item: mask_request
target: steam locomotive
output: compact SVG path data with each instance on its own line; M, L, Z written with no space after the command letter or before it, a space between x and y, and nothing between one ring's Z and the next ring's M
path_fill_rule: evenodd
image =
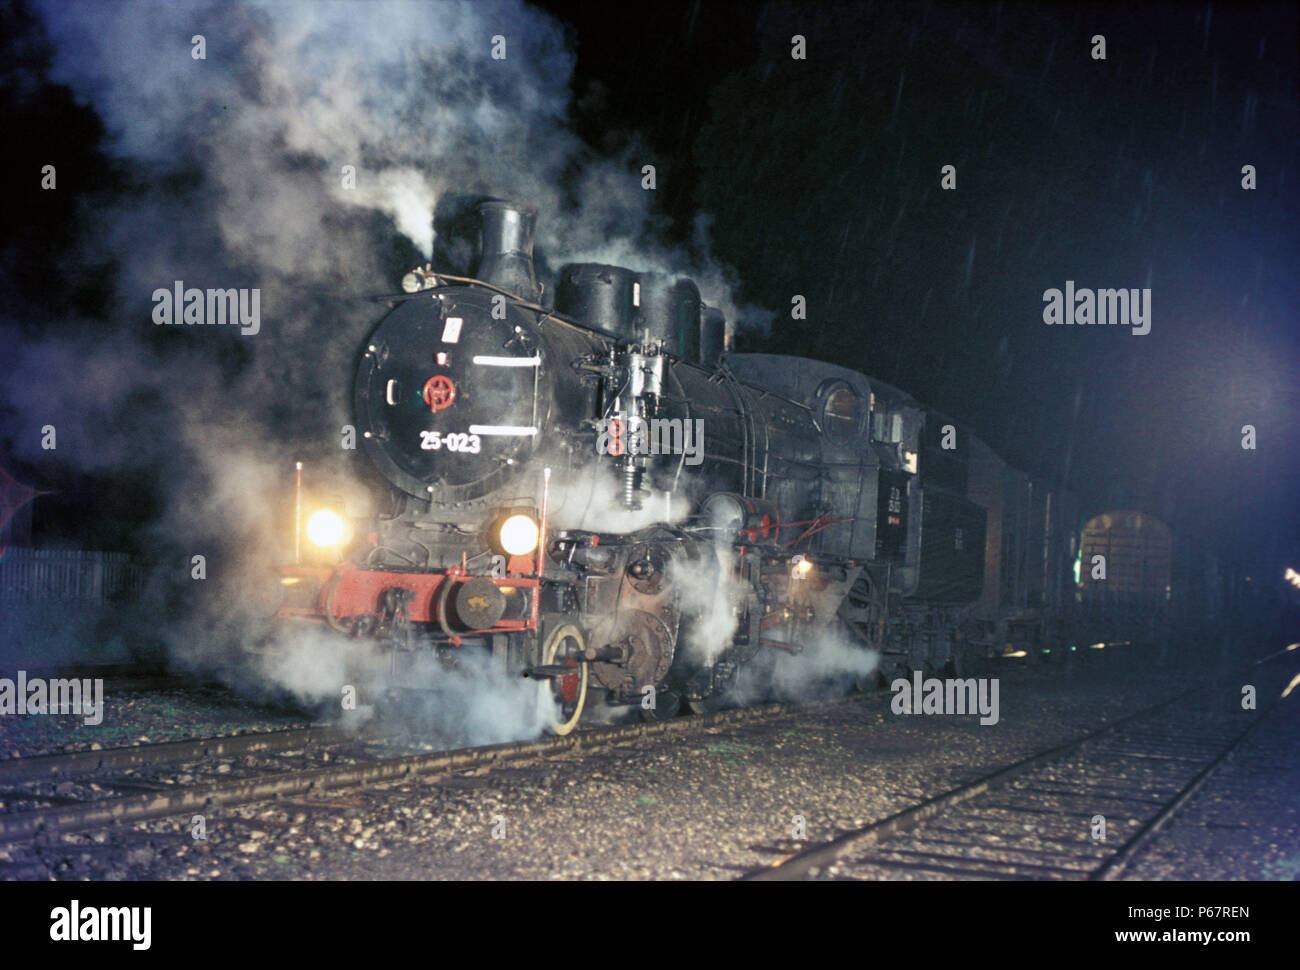
M511 672L537 679L553 700L552 731L567 734L596 705L633 708L655 717L716 708L766 694L777 665L809 661L840 689L877 674L919 670L964 672L981 657L1021 642L1032 652L1051 642L1074 594L1078 507L1074 497L1011 469L964 428L889 385L834 364L786 356L728 353L725 320L690 280L601 264L572 264L561 269L552 307L545 306L532 262L536 211L494 199L481 205L481 257L473 278L416 269L366 342L355 377L353 409L365 452L392 494L392 508L354 520L324 510L307 521L307 533L334 561L285 565L283 620L326 625L343 636L381 641L399 657L429 651L452 662L462 651L480 650ZM818 657L836 645L837 663Z

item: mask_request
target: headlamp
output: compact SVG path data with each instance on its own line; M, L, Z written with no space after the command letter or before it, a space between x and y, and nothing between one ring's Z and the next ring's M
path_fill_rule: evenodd
M510 556L524 556L533 552L537 547L540 535L539 525L531 516L519 513L510 515L501 522L497 535L497 539L502 550Z
M346 529L343 519L336 513L328 509L320 509L309 518L307 525L307 534L311 542L317 546L326 548L336 546L343 540Z

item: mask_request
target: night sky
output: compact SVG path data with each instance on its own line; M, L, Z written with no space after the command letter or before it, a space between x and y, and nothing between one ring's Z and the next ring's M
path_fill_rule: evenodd
M542 2L575 59L560 123L589 159L611 159L634 183L644 163L657 166L657 186L641 233L648 243L689 248L707 231L714 257L736 279L738 349L809 356L844 364L902 388L972 429L1012 463L1079 490L1088 510L1141 507L1204 535L1249 568L1300 567L1300 324L1297 301L1300 22L1295 4L798 4ZM110 295L119 284L119 254L87 245L97 206L125 204L137 192L187 191L184 167L162 173L125 167L95 103L55 80L49 69L57 49L37 10L20 1L0 11L0 124L8 134L3 163L7 198L0 227L0 347L61 333L112 335L123 324ZM12 392L0 412L0 454L27 483L63 490L36 513L36 535L131 549L132 524L158 507L148 465L87 469L24 449ZM1137 337L1126 327L1048 327L1042 319L1044 289L1078 286L1152 289L1151 333ZM554 177L570 206L583 206L580 158ZM66 190L41 192L39 167L53 157ZM385 272L410 259L388 222ZM245 364L237 344L219 364L235 374ZM807 297L808 319L791 320L791 297ZM1242 425L1256 427L1257 449L1242 449ZM956 190L940 189L944 165L956 167ZM19 382L0 349L0 381ZM1255 166L1256 189L1242 189L1244 165ZM790 57L795 34L806 40L806 59ZM1105 37L1105 60L1093 59L1093 35ZM391 289L395 280L370 280L370 290ZM341 271L339 286L365 288Z

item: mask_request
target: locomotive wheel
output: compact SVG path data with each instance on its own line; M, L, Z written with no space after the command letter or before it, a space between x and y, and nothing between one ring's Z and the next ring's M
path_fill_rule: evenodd
M682 692L681 703L692 713L697 714L712 713L727 707L730 681L720 686L714 685L705 696L696 698L690 696L689 688ZM691 679L698 682L698 688L712 683L713 675L711 668L703 668Z
M572 624L565 624L551 630L542 649L542 666L557 664L574 668L574 673L549 679L551 694L559 712L558 717L551 720L550 733L561 736L571 733L580 721L587 694L588 674L588 663L576 660L575 655L582 653L586 647L580 628Z
M681 706L681 696L676 692L665 688L656 691L654 708L650 709L639 707L640 715L643 720L649 722L664 720L668 720L676 716Z
M698 714L714 713L723 709L726 705L726 691L719 691L702 698L695 699L691 698L684 698L683 703L691 713Z
M763 644L747 662L741 664L731 688L731 692L739 706L754 706L765 702L773 695L774 679L778 658L776 649Z
M867 576L861 576L855 582L840 605L839 614L846 622L855 625L867 626L871 621L873 616L872 607L874 600L874 596L870 581Z

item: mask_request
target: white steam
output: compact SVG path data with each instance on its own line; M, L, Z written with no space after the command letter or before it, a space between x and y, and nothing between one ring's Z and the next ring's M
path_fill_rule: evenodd
M641 510L629 510L622 505L622 484L607 463L593 462L588 466L567 470L557 468L552 479L548 517L552 529L569 529L626 534L660 523L677 523L683 521L691 511L691 498L683 489L671 496L662 491L645 492Z
M772 679L774 696L788 702L804 701L850 690L855 682L868 677L877 670L880 653L864 646L837 620L828 626L817 628L801 645L803 649L798 655L778 648L778 657ZM772 639L782 639L783 635L778 630L771 635Z
M427 654L399 655L397 670L393 669L393 655L365 642L348 641L322 630L301 632L272 641L265 650L252 656L243 675L254 685L274 684L291 694L299 703L329 713L343 712L343 720L360 723L375 715L375 703L383 700L383 722L417 728L422 736L450 746L486 745L539 735L559 714L550 691L540 682L508 673L485 653L468 649L455 655L453 663L446 664ZM356 707L343 707L349 697ZM387 693L396 687L398 695Z
M540 209L538 245L553 265L575 259L601 259L696 276L710 301L728 308L727 272L708 261L706 222L690 255L656 247L649 235L651 197L639 187L641 158L594 159L566 124L574 57L558 24L520 2L113 2L38 2L54 52L51 76L91 103L108 128L111 149L132 185L126 194L86 201L82 249L115 262L110 327L94 322L95 339L53 338L12 348L4 369L25 379L0 381L4 436L34 451L46 423L59 428L59 456L100 474L142 470L160 484L166 502L151 532L158 608L152 623L183 661L216 664L269 637L263 587L275 581L268 567L291 553L280 503L290 490L294 459L307 461L309 481L326 470L339 477L361 470L356 453L340 450L340 430L351 422L351 385L356 349L383 309L358 297L390 291L411 262L433 252L433 207L448 193L492 194L517 199ZM260 289L261 330L247 338L231 327L154 328L151 293L180 279L187 287ZM315 637L307 636L266 674L303 698L337 696L343 671ZM597 489L577 521L589 528L627 530L665 517L653 503L641 518L621 514L612 496ZM537 727L507 716L517 698L505 688L484 688L484 712L523 735ZM207 579L191 581L188 563L196 553L208 557ZM496 35L506 37L506 58L490 56ZM560 503L559 515L570 514L577 499ZM191 56L201 34L205 58Z
M688 660L703 666L711 665L726 650L732 646L738 623L738 607L743 607L748 589L735 576L735 554L730 547L719 544L713 548L713 556L693 560L678 558L671 561L667 571L668 578L678 592L678 603L691 638L686 645Z

